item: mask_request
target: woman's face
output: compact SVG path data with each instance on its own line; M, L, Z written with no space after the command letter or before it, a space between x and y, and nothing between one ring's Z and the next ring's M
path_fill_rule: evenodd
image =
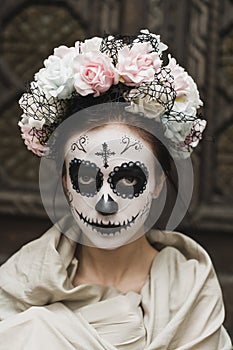
M128 243L138 238L145 233L143 227L148 215L153 198L157 196L159 179L156 179L156 159L149 145L134 131L123 124L115 123L83 133L74 134L66 143L65 152L65 160L66 170L65 185L73 217L82 231L82 243L88 245L108 249L113 249Z

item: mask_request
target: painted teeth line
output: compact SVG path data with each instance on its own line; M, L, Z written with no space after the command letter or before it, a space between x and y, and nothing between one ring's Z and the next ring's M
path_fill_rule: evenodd
M138 215L133 216L131 220L124 220L122 224L121 224L118 222L114 224L109 220L108 224L104 223L103 223L102 219L99 223L97 219L88 220L87 216L84 217L84 216L75 209L80 218L86 225L86 226L91 225L93 231L94 229L97 231L103 234L103 235L110 236L113 234L120 233L122 229L126 229L126 228L131 226L132 222L133 223L140 213L136 214ZM109 229L111 229L115 232L110 232L109 234ZM105 233L101 230L106 230L107 232Z

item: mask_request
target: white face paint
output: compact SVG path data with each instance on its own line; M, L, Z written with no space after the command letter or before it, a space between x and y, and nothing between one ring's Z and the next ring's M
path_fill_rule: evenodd
M72 213L83 234L82 243L105 249L113 249L128 243L138 238L144 234L143 226L148 216L156 186L155 166L156 160L149 146L138 134L122 124L111 124L102 128L90 130L85 133L73 135L66 144L65 152L66 166L66 186Z

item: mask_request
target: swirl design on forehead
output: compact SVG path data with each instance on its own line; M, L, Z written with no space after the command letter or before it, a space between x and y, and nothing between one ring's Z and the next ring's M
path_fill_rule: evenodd
M123 150L122 150L120 154L122 154L128 150L129 148L134 147L134 149L140 151L142 149L142 145L140 141L138 140L131 140L130 137L129 137L125 135L126 136L122 137L121 143L126 145L125 146Z
M132 161L127 163L123 163L119 166L114 167L113 171L109 175L108 182L111 188L115 194L124 198L132 199L133 197L137 197L142 194L146 187L149 174L147 169L145 165L139 161L133 162Z
M83 196L89 197L93 197L99 191L102 186L103 182L103 174L100 169L96 164L89 161L82 160L75 158L70 161L69 168L69 174L72 185L74 190L79 193Z
M82 137L81 135L77 141L72 143L71 147L71 151L75 151L77 149L84 152L85 154L86 152L86 148L85 150L84 145L88 143L88 136L86 135L82 135Z

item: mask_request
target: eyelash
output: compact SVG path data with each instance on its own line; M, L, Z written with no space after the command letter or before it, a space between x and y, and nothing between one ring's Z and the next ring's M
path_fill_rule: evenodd
M94 177L91 177L87 175L83 176L78 177L78 180L79 178L78 182L84 185L86 185L90 184L97 181L96 180ZM85 181L84 179L84 181L82 180L86 177L90 178L89 179L89 181Z
M148 174L147 169L143 163L139 162L130 162L128 163L123 163L120 167L116 166L109 175L108 181L112 189L115 194L124 198L129 198L138 197L145 190L147 182ZM122 179L132 178L135 181L129 185L122 184ZM133 176L128 176L129 171L134 172Z
M127 183L125 183L125 186L135 186L138 180L134 177L124 177L118 181L118 184L121 180L122 182L124 181L128 182L126 181L130 179L133 180Z

